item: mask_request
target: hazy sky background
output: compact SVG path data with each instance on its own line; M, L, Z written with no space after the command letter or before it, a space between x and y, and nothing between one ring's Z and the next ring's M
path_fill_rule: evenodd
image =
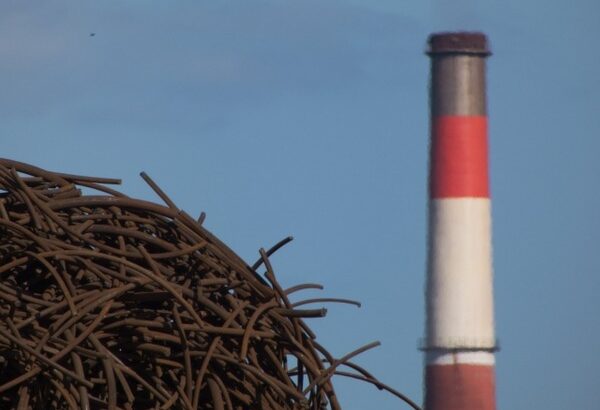
M292 233L296 239L272 258L282 285L320 281L325 287L321 295L361 299L363 308L331 304L327 318L310 322L321 340L337 357L375 339L384 344L357 359L381 379L421 402L422 356L416 345L423 333L424 303L428 113L427 99L428 59L423 53L427 35L432 31L461 29L486 31L495 55L489 59L489 98L495 258L496 321L502 349L496 357L499 409L600 409L600 199L598 179L600 175L600 4L597 0L349 1L27 1L5 0L0 3L0 114L1 156L59 171L124 178L123 192L159 202L137 174L145 169L181 207L194 215L207 211L206 226L250 263L259 255L257 251ZM396 399L365 384L337 379L338 393L345 410L404 408Z

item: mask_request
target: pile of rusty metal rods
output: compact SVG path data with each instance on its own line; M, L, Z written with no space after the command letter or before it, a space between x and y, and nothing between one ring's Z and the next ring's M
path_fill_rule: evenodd
M311 299L292 303L289 296L298 290L321 287L310 283L283 290L276 280L268 257L292 238L287 238L267 251L261 249L259 261L251 267L202 226L204 214L197 221L179 209L145 173L141 175L167 205L133 199L107 186L120 180L55 173L12 160L0 159L0 409L229 409L340 409L330 377L337 374L366 381L399 397L416 410L417 406L403 395L380 382L349 359L378 344L371 344L336 360L318 342L302 318L325 316L325 309L301 309L297 306L318 302L355 302L337 299ZM256 272L261 267L265 269L264 278Z

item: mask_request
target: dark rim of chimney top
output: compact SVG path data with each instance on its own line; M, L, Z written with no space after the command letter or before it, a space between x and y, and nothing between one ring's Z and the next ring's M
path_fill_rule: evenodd
M429 35L427 53L429 55L435 55L452 54L457 55L464 54L468 55L489 56L491 53L489 49L486 34L479 32L442 32Z

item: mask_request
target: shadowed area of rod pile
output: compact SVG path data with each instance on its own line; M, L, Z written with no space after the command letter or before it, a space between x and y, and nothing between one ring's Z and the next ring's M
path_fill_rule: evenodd
M361 379L389 391L416 408L405 396L374 379L368 372L348 360L378 343L370 344L336 360L318 342L302 318L324 316L325 309L306 309L299 306L322 301L355 302L337 299L318 299L290 302L294 292L320 285L308 284L282 290L267 258L291 237L267 251L260 250L261 257L252 268L202 226L203 215L198 221L177 208L146 174L141 175L164 201L165 206L129 197L106 186L119 180L59 174L14 161L0 158L0 408L31 409L311 409L340 409L330 377L335 374ZM95 195L83 195L80 188L85 188ZM264 279L256 270L265 269Z

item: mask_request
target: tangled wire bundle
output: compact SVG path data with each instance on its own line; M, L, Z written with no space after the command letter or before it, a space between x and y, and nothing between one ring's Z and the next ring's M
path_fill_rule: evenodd
M203 214L198 221L177 208L146 174L141 175L167 205L133 199L106 186L120 181L55 173L14 161L0 158L0 408L31 409L301 409L340 409L330 378L336 373L367 381L398 396L414 408L418 408L403 395L376 380L371 374L348 360L378 343L371 344L336 360L318 342L302 318L324 316L324 309L298 309L300 305L323 301L354 302L334 299L314 299L291 303L289 294L307 288L321 288L311 283L283 290L276 280L268 256L292 238L287 238L268 251L260 250L260 260L251 268L202 226ZM97 191L95 195L82 194L81 187ZM256 272L262 265L266 271L264 278Z

